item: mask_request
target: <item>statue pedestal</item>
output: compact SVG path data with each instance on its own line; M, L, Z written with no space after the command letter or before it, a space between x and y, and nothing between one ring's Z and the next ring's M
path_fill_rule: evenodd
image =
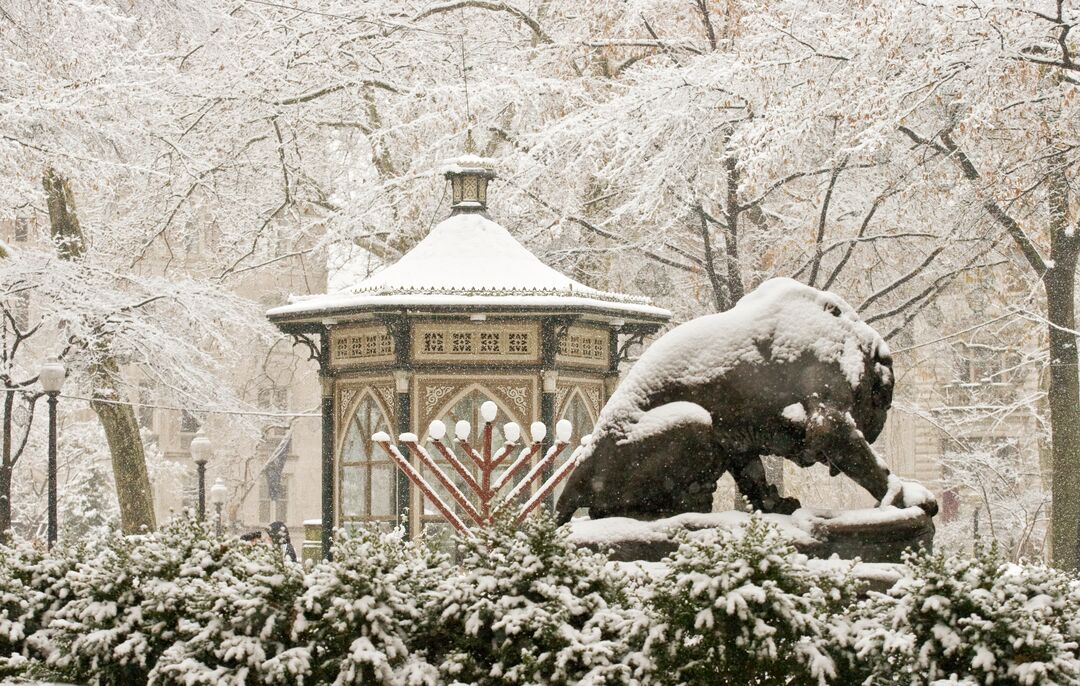
M776 525L797 549L810 557L826 559L835 554L844 560L858 558L865 562L882 563L899 563L906 548L931 548L934 529L932 517L919 507L885 507L840 511L801 509L790 515L760 514L761 518ZM729 511L714 513L684 513L669 518L650 520L614 517L595 520L583 519L570 522L570 540L594 551L607 553L614 561L659 561L677 548L676 535L682 531L693 533L717 528L737 532L745 526L751 515L743 512Z

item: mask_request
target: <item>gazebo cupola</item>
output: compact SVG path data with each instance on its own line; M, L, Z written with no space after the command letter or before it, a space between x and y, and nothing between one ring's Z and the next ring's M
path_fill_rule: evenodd
M468 154L447 166L445 173L452 190L451 214L399 260L367 278L334 293L290 298L290 303L267 312L271 321L284 331L303 338L317 352L323 386L323 522L341 526L368 520L393 525L408 512L410 532L446 525L370 438L375 432L416 433L423 441L431 420L468 420L478 427L480 405L489 399L499 406L502 423L512 421L524 426L538 420L550 426L563 417L573 421L575 442L590 430L619 377L620 345L653 333L671 317L669 311L652 305L646 298L597 290L581 284L543 263L487 215L490 182L495 178L491 161ZM330 527L323 526L324 552L328 551Z
M487 213L487 192L488 182L496 176L489 160L472 155L462 157L447 167L444 174L451 184L451 215L467 212Z

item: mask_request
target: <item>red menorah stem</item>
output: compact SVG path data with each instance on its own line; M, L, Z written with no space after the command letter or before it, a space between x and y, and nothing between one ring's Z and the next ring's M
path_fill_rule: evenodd
M530 461L541 448L541 443L533 443L527 449L523 450L521 454L501 476L495 483L492 489L493 493L498 493L511 479L520 469Z
M537 479L544 469L546 469L557 456L564 450L569 443L558 441L549 450L546 454L512 490L507 496L504 503L511 503L519 497L524 489Z
M483 459L481 467L481 485L480 498L482 515L486 523L490 521L492 493L490 488L491 482L491 476L493 468L491 457L492 437L493 430L491 422L485 422L483 433L482 455Z
M405 441L405 444L414 455L428 468L456 502L462 507L477 524L484 525L486 521L445 472L442 468L437 465L424 448L413 441Z
M479 495L481 489L479 484L469 470L445 444L440 440L432 439L432 442L443 457L455 470L466 483L473 492Z
M476 463L478 467L483 467L483 458L471 445L466 439L458 439L458 442L467 455Z
M397 447L387 441L376 441L406 475L423 493L435 506L448 522L464 535L472 537L474 535L465 524L442 499L427 481L400 452Z
M499 466L512 451L516 444L511 442L506 442L492 458L491 462L493 470Z
M550 493L556 488L558 484L570 474L576 466L577 450L567 461L557 469L555 473L543 484L523 506L515 519L515 525L520 525L524 520L543 500Z

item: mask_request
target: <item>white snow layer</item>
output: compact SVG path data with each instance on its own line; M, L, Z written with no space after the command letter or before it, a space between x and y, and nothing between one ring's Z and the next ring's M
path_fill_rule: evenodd
M696 403L685 401L675 401L652 409L644 413L635 424L624 440L629 441L638 441L653 435L662 433L673 427L694 424L700 424L708 427L712 427L712 419L709 412Z
M867 526L887 526L924 518L926 514L918 507L897 508L892 505L854 510L834 511L801 508L790 515L774 514L752 514L736 511L705 513L684 513L667 518L649 521L623 517L610 517L598 519L575 519L570 522L570 540L580 545L589 545L604 548L627 542L654 543L673 540L676 533L682 530L689 531L692 538L697 532L720 529L738 533L746 527L752 516L757 516L777 526L783 536L796 545L811 545L827 537L826 529L834 531Z
M294 296L287 305L271 309L268 314L273 316L381 305L408 306L433 305L473 305L535 307L570 306L602 306L606 309L670 318L670 311L647 304L647 299L593 289L566 276L545 264L522 245L502 226L480 214L467 213L451 216L434 227L429 234L399 260L373 275L337 292L312 296Z
M740 363L760 364L765 361L756 343L769 342L769 355L776 361L793 361L808 350L824 362L837 362L853 388L863 373L864 357L869 351L885 356L889 350L880 335L858 317L854 309L837 295L816 289L788 278L773 278L743 297L730 311L701 317L675 327L653 343L618 387L601 414L597 426L602 432L610 424L626 426L638 420L646 397L674 382L705 385L715 382ZM879 365L878 373L887 374L889 369Z

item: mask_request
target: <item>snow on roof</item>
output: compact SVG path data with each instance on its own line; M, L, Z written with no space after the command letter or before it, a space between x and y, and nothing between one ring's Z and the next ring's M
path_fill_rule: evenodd
M670 318L671 312L650 304L647 298L597 290L581 284L545 264L522 245L503 227L479 213L460 213L452 216L435 226L430 233L398 261L360 282L334 293L290 298L290 304L272 309L267 314L274 318L290 317L382 306L418 307L425 306L470 306L561 309L600 309L664 320Z

